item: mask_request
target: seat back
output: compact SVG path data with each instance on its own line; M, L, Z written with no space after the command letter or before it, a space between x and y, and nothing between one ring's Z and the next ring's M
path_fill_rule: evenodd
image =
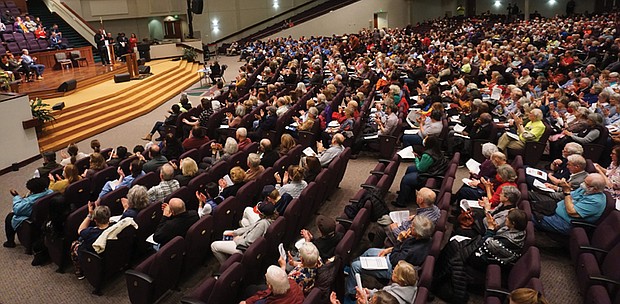
M136 217L135 221L138 225L138 230L136 234L136 240L139 242L145 241L147 237L148 237L155 232L156 228L160 221L163 214L162 207L161 209L162 203L160 202L156 202L149 205L149 206L141 210Z
M258 198L256 194L259 194L261 189L258 188L258 183L254 180L246 182L243 186L240 187L235 196L240 204L244 206L254 206ZM240 214L237 216L241 216Z
M288 244L292 242L299 236L299 232L302 226L299 224L302 222L303 202L299 199L295 199L289 203L283 215L287 219L286 224L285 234L283 239L283 243Z
M338 244L335 249L335 255L339 256L342 260L345 266L350 263L351 255L352 250L355 243L355 232L352 230L348 230Z
M537 247L531 246L526 252L515 264L512 268L508 276L507 285L508 289L512 290L523 287L528 283L531 278L539 278L541 269L541 262L539 250Z
M239 204L237 199L231 196L227 198L221 203L217 207L213 213L214 221L214 237L220 236L224 231L233 227L236 227L237 223L234 221L237 209L239 209L237 205Z
M141 185L147 188L148 189L159 184L161 180L160 175L156 172L150 172L146 174L137 178L132 182L132 186L137 185Z
M591 245L596 248L599 248L605 250L609 250L616 244L620 241L620 233L608 233L611 231L620 231L620 211L614 210L604 219L601 222L597 227L592 235L591 240Z
M268 248L268 243L265 237L259 237L244 251L241 263L246 272L246 276L248 280L252 282L257 279L264 275L263 263L266 259Z
M195 149L195 148L185 152L179 156L179 161L185 158L191 158L198 163L201 161L198 149Z
M67 58L66 54L61 52L62 53L55 53L54 56L57 62L64 62L68 59Z
M106 182L114 180L118 178L118 173L116 167L107 167L97 172L92 176L92 180L91 189L92 197L94 198L98 197Z
M188 274L203 265L207 256L210 251L210 245L212 241L214 227L213 226L214 220L212 216L206 215L201 218L189 228L185 236L186 246L186 253L183 266L183 273Z
M72 206L72 210L76 209L82 206L86 205L90 197L90 190L91 182L88 178L84 178L69 185L65 190L64 194L66 202Z
M241 287L242 287L247 271L241 263L235 262L222 273L216 282L212 292L209 297L207 303L237 303Z
M434 256L428 255L422 264L422 268L420 272L420 276L418 282L418 286L423 287L430 288L433 276L435 260Z
M130 166L131 162L134 160L138 159L138 157L134 155L135 156L131 156L123 160L119 163L119 166L123 171L126 176L131 175Z
M76 161L75 166L78 171L79 172L81 173L88 169L90 164L90 157L85 157Z
M186 210L197 210L198 208L198 201L195 195L195 192L191 192L187 186L183 186L165 197L164 201L165 203L169 202L170 199L174 198L178 198L182 200L185 204Z
M270 224L267 230L266 229L265 237L267 241L267 259L270 260L275 259L278 255L279 257L278 244L283 243L283 239L286 231L286 227L287 221L285 217L279 216L274 222Z
M124 186L123 187L119 187L112 191L101 197L99 201L99 205L104 206L108 206L111 212L112 217L113 216L122 214L124 209L122 205L121 199L127 196L129 188Z

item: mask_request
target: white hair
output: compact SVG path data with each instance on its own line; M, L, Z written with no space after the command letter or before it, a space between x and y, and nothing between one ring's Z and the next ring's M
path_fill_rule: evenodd
M485 158L490 158L492 154L499 151L498 147L493 143L486 143L482 145L482 153Z
M290 287L290 283L289 283L287 274L284 270L277 266L273 265L268 267L265 275L267 284L270 286L272 291L274 295L282 295L287 293Z

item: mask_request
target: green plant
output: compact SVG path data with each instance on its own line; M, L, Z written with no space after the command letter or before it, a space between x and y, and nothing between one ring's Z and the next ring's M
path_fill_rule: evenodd
M194 61L198 54L197 53L194 48L184 48L183 50L183 54L182 58L185 60L192 61Z
M39 120L43 123L50 121L54 121L55 117L52 115L52 111L49 104L44 103L42 99L38 98L30 101L30 105L31 111L33 118L35 118Z

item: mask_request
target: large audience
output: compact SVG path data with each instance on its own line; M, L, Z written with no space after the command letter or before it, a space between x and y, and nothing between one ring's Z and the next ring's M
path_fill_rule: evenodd
M605 192L615 200L620 199L619 151L620 137L620 88L618 84L620 39L616 31L616 14L517 20L507 23L502 16L438 19L402 29L363 30L349 36L285 38L251 42L241 47L241 59L246 61L232 84L219 83L211 96L193 108L186 95L170 109L169 117L157 122L144 138L149 143L133 148L133 155L124 145L104 154L96 142L89 156L71 145L58 163L54 152L43 153L44 163L26 185L31 194L23 197L13 190L13 212L6 217L6 247L15 247L15 231L31 214L34 201L54 191L62 193L71 185L112 166L119 178L108 182L88 201L88 216L75 233L80 234L70 255L79 262L80 248L92 251L95 240L110 224L111 209L98 203L118 186L131 188L122 202L122 218L133 218L145 207L163 200L204 172L209 172L225 162L233 162L239 151L248 151L247 156L196 194L196 207L177 197L163 203L163 218L154 233L154 251L185 232L199 219L215 212L218 206L292 150L307 134L317 130L310 145L315 151L302 157L299 163L274 174L273 183L256 193L260 200L248 202L238 227L224 232L223 239L211 243L211 253L223 264L232 255L245 252L307 187L347 146L352 148L353 156L381 149L378 136L396 136L404 150L411 147L417 154L400 182L400 191L393 205L399 208L417 208L403 224L379 222L385 226L384 238L345 267L344 293L330 298L331 303L414 303L417 291L418 271L431 249L433 232L440 216L436 194L425 186L429 179L443 176L457 151L462 166L477 155L476 146L481 146L480 167L453 196L452 233L472 240L465 242L451 239L442 251L442 257L462 251L462 262L480 273L490 264L513 265L520 257L525 244L527 223L533 220L536 230L567 236L576 218L593 224L600 220L606 205ZM320 237L304 229L298 233L305 240L294 256L287 254L267 268L263 281L247 287L245 303L301 303L313 288L318 270L328 264L343 233L336 230L335 219L319 215L315 221ZM518 172L522 167L511 160L526 158L530 142L541 142L544 154L525 166L546 171L544 180L527 174L527 192L519 190ZM444 286L455 270L439 259L435 275L436 295L458 303L458 289L446 294ZM529 289L517 289L510 295L511 303L546 303L545 298ZM356 273L379 279L385 287L372 290L357 288ZM365 270L362 261L369 257L381 257L388 268L378 270ZM62 216L78 208L60 198L55 204L62 210L54 225L64 225ZM135 182L153 171L159 180L145 187ZM183 153L197 148L209 152L201 158L182 157ZM531 202L532 219L519 205L524 198ZM89 168L80 173L77 166L80 159L89 158ZM585 147L592 147L599 152L585 157ZM462 208L464 200L481 208ZM128 171L119 165L131 157ZM76 262L76 277L85 277ZM362 111L364 103L371 103L369 113ZM278 127L284 117L286 128Z

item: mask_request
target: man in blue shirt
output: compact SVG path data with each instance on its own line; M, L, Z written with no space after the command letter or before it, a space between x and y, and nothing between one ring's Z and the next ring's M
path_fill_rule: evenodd
M544 216L540 219L535 221L536 228L540 230L553 232L568 235L572 227L571 220L582 220L591 223L596 222L602 214L606 206L606 197L603 192L606 184L604 177L597 173L592 173L587 176L585 180L578 189L570 192L571 186L567 181L563 180L558 184L562 189L565 195L565 199L558 203L554 215L548 216Z

